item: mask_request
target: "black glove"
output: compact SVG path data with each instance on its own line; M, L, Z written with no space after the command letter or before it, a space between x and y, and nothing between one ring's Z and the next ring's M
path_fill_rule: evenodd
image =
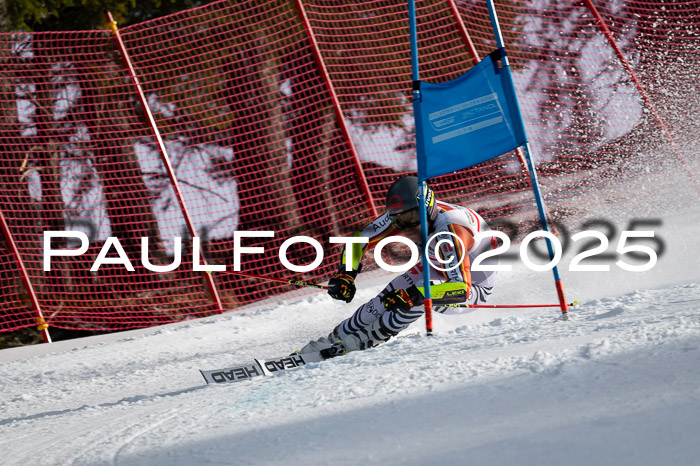
M354 280L359 271L344 271L344 265L335 277L330 279L328 285L328 293L333 299L342 300L349 304L352 300L356 292L356 287L354 283Z
M412 286L407 289L399 289L391 292L384 296L381 300L386 310L391 312L406 313L413 307L421 305L423 302L423 298L419 290L414 286Z

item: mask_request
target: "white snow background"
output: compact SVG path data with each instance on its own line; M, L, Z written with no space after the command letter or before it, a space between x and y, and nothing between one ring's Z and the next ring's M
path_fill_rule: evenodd
M259 358L282 356L325 334L383 287L390 276L360 275L358 294L352 304L339 303L322 294L283 301L284 296L241 311L149 329L0 351L0 463L4 465L74 464L87 465L403 464L544 465L700 465L700 268L698 264L700 212L696 190L677 166L610 183L594 193L583 194L567 202L586 207L591 216L613 218L622 230L630 218L662 218L664 224L654 232L666 243L666 251L652 270L642 273L625 272L612 264L610 272L568 272L569 253L560 265L568 299L581 301L564 323L557 309L485 309L458 316L435 315L435 337L425 337L423 318L405 332L407 336L369 350L250 381L207 386L198 371L235 366ZM557 302L551 272L532 272L517 262L512 273L501 273L493 304Z

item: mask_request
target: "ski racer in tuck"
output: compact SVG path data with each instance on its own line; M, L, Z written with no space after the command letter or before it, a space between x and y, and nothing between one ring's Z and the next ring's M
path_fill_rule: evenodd
M483 236L477 243L474 239L477 233L491 230L484 219L474 211L464 207L437 201L432 190L428 186L425 198L429 229L428 238L437 234L436 239L429 241L428 259L443 271L430 267L431 289L435 311L443 313L461 312L466 308L440 306L440 304L483 304L490 297L496 277L495 271L470 271L470 264L479 254L496 247L495 237ZM340 323L330 334L306 345L298 353L320 352L323 357L328 358L354 351L366 349L386 341L406 328L423 314L423 263L418 263L408 271L395 278L374 298L359 307L352 316ZM386 197L386 212L354 235L369 238L369 243L354 245L352 270L346 271L347 249L343 251L341 267L328 283L328 293L333 298L350 303L356 292L355 281L363 255L383 238L394 235L401 235L418 244L421 236L418 203L419 188L418 179L413 176L405 176L395 181L388 190ZM498 259L488 258L482 262L489 265L496 264ZM458 265L461 256L464 260Z

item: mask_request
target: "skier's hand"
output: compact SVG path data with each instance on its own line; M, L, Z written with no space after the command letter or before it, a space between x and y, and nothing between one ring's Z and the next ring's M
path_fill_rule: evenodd
M328 287L328 293L333 299L342 300L349 304L352 300L356 292L356 287L354 283L354 279L356 275L356 272L339 272L338 274L329 280Z
M382 301L387 311L402 313L408 312L413 307L421 305L423 301L422 295L416 287L414 286L407 289L401 289L395 290L389 293L382 298Z

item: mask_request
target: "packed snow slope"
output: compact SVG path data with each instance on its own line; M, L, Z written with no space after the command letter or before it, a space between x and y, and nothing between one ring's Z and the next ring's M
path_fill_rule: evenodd
M561 264L568 299L581 301L564 323L556 309L479 310L460 316L435 315L436 337L425 337L422 319L405 332L407 336L372 349L247 382L206 386L197 370L224 368L261 358L285 355L329 331L365 300L376 294L390 277L365 274L353 304L339 303L322 294L281 302L273 300L245 310L148 330L0 351L0 463L7 465L63 464L168 465L227 464L342 465L350 464L623 465L700 465L700 281L697 194L691 189L679 197L647 196L642 210L635 207L634 187L626 182L623 190L610 189L586 205L599 214L616 220L622 230L630 218L663 218L656 232L667 248L654 269L643 273L626 272L613 265L610 272L568 272L569 254ZM556 302L551 272L532 272L516 262L513 271L501 274L493 302L498 304ZM658 177L636 180L642 186L679 183L679 179Z

